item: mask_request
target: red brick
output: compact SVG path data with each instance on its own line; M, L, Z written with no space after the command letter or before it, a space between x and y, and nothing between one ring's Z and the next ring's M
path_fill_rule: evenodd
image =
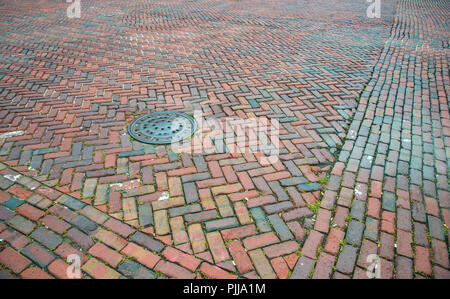
M266 195L268 196L263 196L254 198L250 198L247 200L247 204L248 208L251 208L261 206L272 203L274 203L277 201L275 197L271 195Z
M98 231L97 232L94 237L116 250L120 250L125 247L128 243L127 241L121 238L112 232L102 229Z
M309 208L305 207L300 207L302 208L296 208L282 214L282 218L286 221L289 221L299 219L304 217L308 217L313 215L313 213Z
M152 269L158 262L160 259L160 257L145 249L135 244L131 243L130 243L124 248L123 248L121 252L126 255L135 259L140 263Z
M120 192L116 192L112 191L109 194L109 213L115 213L121 211L121 196Z
M390 234L394 234L395 230L395 214L391 212L385 211L383 211L382 215L381 226L381 230L386 232Z
M33 193L24 189L18 185L14 185L7 189L7 190L8 193L12 194L16 197L20 199L25 199L32 195Z
M104 167L107 168L115 168L116 166L116 154L109 154L105 156L105 163Z
M242 185L238 183L234 183L236 184L231 184L227 185L219 186L214 187L211 189L213 194L216 196L219 195L228 194L232 193L241 192L243 189Z
M342 162L337 162L334 166L332 172L330 173L337 176L341 176L342 174L343 169L345 168L345 164Z
M255 235L257 233L256 228L254 224L250 224L248 225L242 226L234 228L228 229L226 229L221 231L223 238L225 241L238 238L243 238L249 236Z
M166 247L166 248L162 253L167 260L171 262L176 263L185 268L193 272L196 270L201 262L200 260L192 256L174 248L168 247Z
M225 185L227 183L225 179L222 177L218 178L214 178L200 181L197 181L197 185L199 189L207 188L215 186Z
M248 174L251 176L249 177L254 177L263 175L268 174L275 172L275 169L271 166L267 166L269 167L265 167L261 168L261 167L253 169L248 171ZM239 172L238 175L239 177Z
M0 190L0 204L2 204L10 199L12 197L7 193L5 192Z
M206 242L204 234L200 224L196 223L191 225L188 228L188 232L192 247L192 248L195 254L196 253L202 252L206 250Z
M155 271L160 272L167 276L171 278L182 279L191 279L195 278L195 274L188 270L173 263L161 260L155 267Z
M380 256L384 257L391 260L394 258L394 236L383 232L380 235L380 250L379 252Z
M333 270L333 266L335 261L335 256L328 254L324 252L321 252L316 266L315 269L313 276L314 279L329 279L331 276Z
M26 245L31 242L31 240L21 233L17 231L4 230L0 235L0 239L3 239L9 243L14 249L19 250L23 248Z
M294 235L296 240L301 241L303 240L306 234L306 232L305 231L297 221L291 221L293 222L288 222L287 224L289 228Z
M379 198L381 198L382 194L382 183L378 181L373 181L375 180L371 181L370 192L370 197Z
M440 212L438 201L435 199L430 197L426 197L425 195L425 203L427 214L429 214L433 215L437 217L441 217L440 216L439 210Z
M45 213L42 211L32 206L27 204L23 204L16 209L16 212L25 217L33 221L36 221L40 219Z
M145 160L141 162L141 166L146 166L159 164L163 164L168 163L170 162L168 158L158 158L160 159Z
M72 182L72 178L74 170L73 168L67 168L69 169L65 169L62 173L61 178L59 182L60 186L63 186L71 183Z
M322 243L324 236L324 235L314 230L312 230L308 236L303 246L301 253L307 257L314 259L318 248Z
M118 253L111 249L99 242L90 248L88 252L93 256L98 258L103 261L108 263L109 264L113 267L117 267L118 263L119 264L123 257Z
M377 198L370 197L368 200L367 212L367 216L377 219L379 219L380 209L381 207L380 200L376 199Z
M326 242L324 249L324 251L329 253L333 255L337 255L338 254L341 240L344 238L344 232L338 229L334 228L333 227L327 237Z
M372 242L367 239L364 239L361 246L357 263L358 266L364 269L367 269L372 262L368 262L368 257L373 254L377 254L378 248L376 243Z
M232 167L233 166L224 166L222 169L225 176L227 182L231 184L234 183L238 182L238 177L237 177L235 172Z
M35 267L32 267L27 269L20 274L21 277L25 279L54 279L50 275L39 268Z
M168 171L168 176L180 176L197 173L197 169L194 167L187 167L189 168L184 168L172 170Z
M397 230L397 253L408 257L412 257L412 249L411 245L412 241L412 237L411 233L400 230Z
M335 223L337 227L344 229L346 220L345 220L349 213L349 212L348 208L337 206L336 208L335 215L333 221L334 225Z
M71 227L69 224L55 216L51 215L47 215L40 220L43 224L47 226L54 231L60 234L61 234L67 230Z
M181 179L178 177L169 177L168 182L170 192L170 196L174 197L177 196L182 196L183 194L183 189Z
M54 276L59 279L69 279L69 277L67 275L67 270L70 265L66 263L62 260L60 259L58 259L54 261L48 266L48 271ZM81 278L83 277L82 274L83 273L80 273L81 275L80 279Z
M431 275L432 270L431 268L431 264L429 260L429 249L420 246L416 246L415 249L415 257L414 262L415 272L423 273L429 275Z
M211 265L205 262L201 264L199 271L204 275L209 278L218 279L235 279L238 277L237 276L226 271L218 267L214 266Z
M40 195L44 196L50 199L51 200L55 200L61 196L62 194L62 193L51 188L42 186L38 188L34 190L34 191Z
M166 174L163 172L159 172L155 174L155 178L157 186L157 190L160 191L164 191L168 190L168 183Z
M312 205L313 204L317 201L317 198L312 194L314 193L309 192L307 193L302 193L302 196L305 202Z
M222 238L219 232L212 232L206 234L206 238L209 245L209 248L216 264L229 259L229 256L225 246Z
M276 235L272 232L267 232L269 233L265 233L249 237L244 239L243 242L244 245L247 250L251 250L253 249L262 247L276 243L280 241Z
M282 171L280 172L273 173L271 174L267 174L263 176L266 181L270 181L279 180L290 177L292 175L287 171Z
M208 163L208 167L213 178L217 178L222 177L224 176L218 162L216 161L211 161L209 162Z
M283 257L287 264L290 269L293 269L296 264L299 257L296 253L294 253Z
M438 266L434 266L434 270L433 268L434 274L435 275L434 278L437 279L450 279L450 271L447 269L442 268Z
M65 259L70 255L73 254L77 254L80 258L80 260L82 264L88 260L87 256L81 251L77 249L76 249L67 243L63 243L55 249L54 253Z
M230 241L228 244L228 248L232 257L236 264L237 269L241 273L246 273L254 269L250 259L248 255L239 241L235 240L236 241Z
M133 228L126 224L120 221L110 218L104 224L105 227L115 232L125 238L126 238L135 231Z
M382 258L380 258L380 265L379 263L380 271L380 278L383 279L391 279L393 278L393 274L394 266L392 262Z
M277 275L279 279L284 279L288 278L289 272L289 268L287 264L282 257L278 257L271 260L271 264Z
M1 264L7 267L13 271L14 273L18 273L22 272L25 268L31 264L31 261L13 249L9 247L6 248L0 252L0 264Z
M291 253L296 252L299 248L299 244L295 241L288 241L265 247L264 250L265 253L268 258L272 258L290 254Z
M331 217L331 211L324 209L320 208L318 213L314 229L321 232L326 233L328 232L329 228L330 221Z
M238 175L239 180L246 191L247 190L256 189L249 175L245 172L237 172L237 177Z
M445 268L449 268L449 262L448 249L446 243L442 241L434 239L432 239L432 246L433 252L434 262L444 267Z

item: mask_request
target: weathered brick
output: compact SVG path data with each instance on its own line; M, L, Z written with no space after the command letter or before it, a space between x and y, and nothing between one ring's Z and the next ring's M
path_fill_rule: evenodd
M88 253L89 253L93 256L107 263L113 267L115 268L119 264L123 257L118 253L99 242L93 246L89 249Z
M153 269L160 259L158 256L133 243L129 243L128 245L121 250L122 253L130 257L131 257L143 265L144 265L149 268Z
M97 279L115 279L120 278L121 274L116 271L106 266L96 259L95 258L91 258L82 266L82 270L84 271L93 277Z
M21 253L33 261L41 267L43 268L46 267L49 263L55 259L55 257L52 253L45 249L41 246L35 243L33 243L21 249Z
M27 267L31 264L31 261L26 258L22 255L13 249L9 247L7 247L0 252L0 264L4 265L10 269L15 273L19 273L21 272Z
M265 256L262 250L260 249L256 249L254 250L248 252L248 253L251 259L252 260L257 272L262 279L273 279L277 278L276 274L272 268L270 263Z
M155 272L156 271L160 272L171 278L182 279L191 279L195 278L195 274L186 269L175 264L170 262L160 261L155 268Z
M216 279L233 279L237 278L237 276L226 271L218 267L209 264L205 262L201 264L199 271L204 275L209 278Z
M210 250L216 264L229 259L230 258L222 238L219 232L211 232L206 234L206 238L209 245Z

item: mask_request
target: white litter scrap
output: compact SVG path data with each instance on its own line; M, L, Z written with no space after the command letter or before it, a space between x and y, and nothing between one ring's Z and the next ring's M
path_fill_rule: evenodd
M113 183L115 184L110 184L110 187L116 187L120 188L124 185L121 183Z
M169 199L169 193L167 192L163 192L159 198L158 197L158 201L160 201L164 200Z
M8 138L18 136L24 135L25 133L25 131L11 131L13 132L9 132L1 134L0 135L0 139L3 138Z
M19 174L15 175L4 175L5 178L11 181L15 182L22 176Z
M356 137L356 131L352 130L350 130L348 134L349 139L355 139Z
M122 190L130 190L137 187L132 184L138 183L139 184L141 183L140 179L135 179L137 180L133 180L123 183L115 183L108 185L111 187L113 187Z

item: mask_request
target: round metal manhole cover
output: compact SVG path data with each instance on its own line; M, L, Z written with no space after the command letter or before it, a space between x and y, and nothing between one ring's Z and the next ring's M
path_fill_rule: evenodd
M171 111L172 112L155 112L141 116L131 122L128 128L129 134L135 139L141 142L151 144L169 144L175 142L177 142L190 137L196 131L196 122L194 118L189 115L183 113Z

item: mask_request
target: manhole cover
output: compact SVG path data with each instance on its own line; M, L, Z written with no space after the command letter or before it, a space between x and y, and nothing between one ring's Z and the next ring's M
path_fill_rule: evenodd
M156 144L168 144L188 138L196 131L196 122L194 118L186 114L172 111L173 112L155 112L141 116L131 122L128 128L129 134L135 139L143 143Z

